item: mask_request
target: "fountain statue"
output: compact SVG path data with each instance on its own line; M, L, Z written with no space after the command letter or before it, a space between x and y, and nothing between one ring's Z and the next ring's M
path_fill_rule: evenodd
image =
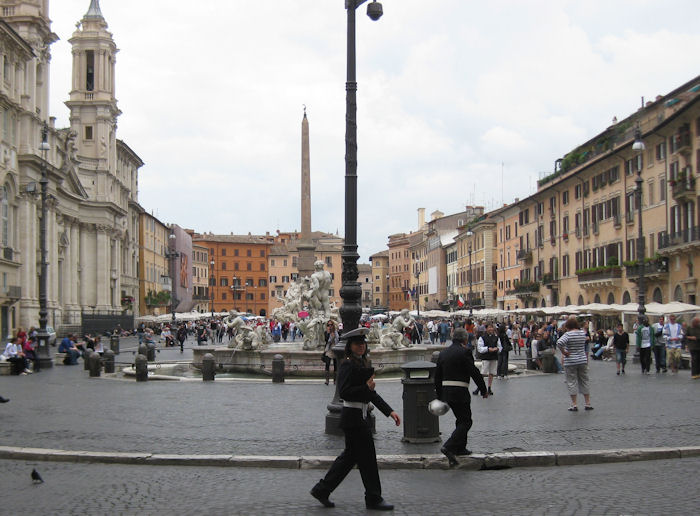
M269 330L266 325L259 325L253 328L239 315L235 311L231 310L228 315L223 321L227 328L233 328L234 332L234 338L229 342L228 347L230 348L246 350L261 350L267 348L272 340Z
M277 298L284 303L282 307L275 308L272 313L272 318L281 322L294 322L303 333L303 342L302 349L307 350L321 350L325 348L324 331L326 323L331 319L338 320L338 309L330 303L329 293L332 282L331 274L324 269L324 261L315 261L314 266L315 272L309 277L295 280L290 286L284 298Z
M411 343L404 336L404 330L412 324L415 324L415 321L409 313L409 309L403 309L390 325L388 325L381 330L380 346L384 348L399 349L403 347L411 347Z

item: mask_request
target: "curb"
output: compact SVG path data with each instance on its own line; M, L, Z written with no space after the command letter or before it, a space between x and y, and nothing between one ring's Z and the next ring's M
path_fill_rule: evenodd
M581 465L650 460L677 459L700 456L700 446L684 447L634 448L623 449L511 452L476 454L460 458L460 464L451 469L445 457L440 454L426 455L377 455L377 461L380 469L480 470ZM327 469L336 458L333 456L261 456L239 455L186 455L116 452L76 451L53 449L0 446L0 459L13 460L140 465L179 466L244 467L294 469Z

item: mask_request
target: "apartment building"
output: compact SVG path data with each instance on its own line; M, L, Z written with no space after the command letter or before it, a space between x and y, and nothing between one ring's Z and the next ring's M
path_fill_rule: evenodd
M371 255L369 259L371 263L372 271L372 278L373 296L372 309L378 312L387 310L389 305L388 301L389 293L389 272L390 268L389 261L389 251L385 250Z

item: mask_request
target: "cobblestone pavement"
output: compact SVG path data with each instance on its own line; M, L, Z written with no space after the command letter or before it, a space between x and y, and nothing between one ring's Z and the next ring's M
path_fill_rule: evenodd
M342 438L324 435L326 408L334 389L320 382L279 384L242 382L143 382L89 377L81 366L60 366L24 377L0 376L0 395L11 398L11 402L0 406L3 434L1 445L103 451L190 454L283 455L336 455L343 445ZM536 375L493 382L494 396L488 399L473 398L474 425L470 433L470 448L479 452L493 452L518 448L526 451L700 445L700 381L691 381L689 373L642 376L636 365L629 364L627 376L616 376L614 362L592 362L591 369L593 412L567 412L568 398L562 375ZM402 444L403 429L377 414L377 450L379 454L438 453L439 444ZM395 380L379 380L377 389L402 416L402 383ZM181 352L172 348L159 353L158 360L176 360ZM452 432L454 421L450 413L439 420L444 433ZM125 339L120 359L127 362L132 357Z
M338 504L334 510L324 509L307 493L323 472L299 470L137 466L0 461L0 485L4 486L0 512L7 514L38 515L186 515L201 514L214 515L353 515L365 513L362 484L356 469L330 498ZM397 507L393 514L424 515L434 514L507 515L683 515L698 514L697 473L700 469L700 458L678 460L548 468L535 468L493 471L425 471L419 470L381 471L384 497ZM46 483L33 485L30 479L31 468L37 468Z

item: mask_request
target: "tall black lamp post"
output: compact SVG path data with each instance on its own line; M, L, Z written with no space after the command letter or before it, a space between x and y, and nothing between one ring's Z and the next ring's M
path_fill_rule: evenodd
M472 273L472 243L471 239L473 236L473 232L469 231L465 235L470 239L468 243L469 267L469 316L471 320L473 313L473 303L472 286L473 282Z
M416 266L416 270L415 274L416 282L416 293L415 291L416 304L417 318L420 317L420 309L419 304L420 300L419 298L420 294L419 281L420 274L417 269L418 265L417 263Z
M214 314L214 289L216 281L214 274L214 269L215 261L212 259L210 262L211 271L210 274L210 287L211 317L213 320Z
M638 324L641 325L645 318L645 292L646 288L645 283L644 258L645 251L642 221L643 216L642 211L642 188L643 180L641 176L642 168L641 162L642 158L642 153L645 149L645 145L641 138L641 132L638 127L635 132L635 139L632 148L637 154L637 176L635 180L636 186L635 192L638 211L638 229L637 252L637 260L639 272L638 285Z
M367 0L344 0L347 13L347 67L346 90L346 131L345 142L346 146L345 163L345 238L342 256L342 285L340 292L343 303L339 310L344 330L348 331L358 327L362 311L361 302L362 290L358 278L357 261L359 257L357 253L357 154L356 89L355 10ZM342 435L339 425L341 406L337 383L333 400L327 407L329 411L326 416L325 433ZM368 4L367 15L374 21L378 20L383 14L382 4L375 0ZM333 350L339 364L344 354L344 346L339 343Z
M44 122L41 135L41 142L39 147L42 157L41 180L40 179L41 193L40 247L41 265L39 288L39 329L37 333L39 363L41 367L53 367L53 361L50 356L48 342L49 336L47 330L48 315L47 304L47 289L48 271L47 248L47 220L48 214L47 197L48 183L47 156L50 149L48 142L48 125Z

